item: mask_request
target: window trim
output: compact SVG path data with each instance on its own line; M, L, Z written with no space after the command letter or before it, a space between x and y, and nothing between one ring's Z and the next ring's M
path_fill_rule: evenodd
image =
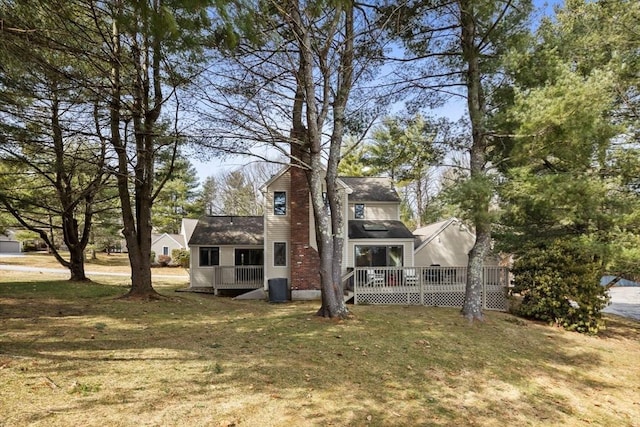
M354 247L354 265L358 267L392 267L403 266L405 262L405 248L403 244L356 244ZM369 265L358 265L359 248L365 248L369 251L384 248L385 252L385 264L387 265L381 266L374 265L374 254L370 252L368 257L369 261ZM395 264L391 262L391 258L390 250L394 250L391 248L396 248L400 249L400 253L399 264Z
M276 216L286 216L287 214L287 192L285 191L274 191L273 194L273 214ZM276 203L277 195L279 194L283 195L284 199L284 204L281 206L276 207Z
M287 267L288 265L288 259L287 242L283 242L277 241L273 243L273 266L276 267ZM282 245L284 249L284 262L283 264L277 263L276 250L276 245Z
M198 267L214 267L220 265L220 247L216 246L200 246L198 253ZM202 264L203 256L203 250L208 250L208 264ZM214 264L211 255L212 252L217 252L217 263Z

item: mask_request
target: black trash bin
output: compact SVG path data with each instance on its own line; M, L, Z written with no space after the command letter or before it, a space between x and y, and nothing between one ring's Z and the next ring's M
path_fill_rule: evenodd
M268 279L269 297L269 302L274 303L285 302L289 300L288 283L287 278L274 278L272 279Z

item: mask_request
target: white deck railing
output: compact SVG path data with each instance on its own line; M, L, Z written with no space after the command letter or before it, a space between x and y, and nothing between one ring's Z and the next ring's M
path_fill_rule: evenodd
M217 266L213 268L212 283L214 290L225 289L257 289L264 286L264 270L263 266Z
M464 303L465 289L467 277L467 267L357 267L354 273L354 303L385 304L406 304L451 307L462 307ZM482 297L484 309L505 311L507 307L507 289L509 284L508 269L504 267L483 267Z

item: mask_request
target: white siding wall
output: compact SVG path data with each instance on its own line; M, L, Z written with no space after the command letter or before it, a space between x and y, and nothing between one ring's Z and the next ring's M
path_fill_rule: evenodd
M369 202L359 202L355 203L353 202L349 204L348 215L348 219L355 219L355 204L363 203L365 206L365 220L400 220L400 210L399 203Z
M443 266L466 266L468 263L468 253L474 244L475 238L472 234L464 230L460 230L457 225L453 224L446 228L425 246L415 253L415 258L416 266L429 266L435 264ZM485 259L485 265L491 266L498 265L498 260L495 256L490 256Z
M212 286L213 280L213 269L210 267L199 267L199 260L200 246L190 246L190 287L203 287Z
M235 247L229 246L219 246L220 250L220 255L219 262L220 260L219 266L231 266L235 265Z
M155 252L155 260L157 260L159 255L163 255L163 248L168 246L168 255L171 256L173 249L182 249L182 246L172 238L168 236L164 236L155 242L154 242L151 248L151 250Z
M468 262L468 253L473 245L474 237L466 231L460 230L455 224L448 227L415 254L417 266L429 266L435 264L443 266L465 266Z
M265 289L269 288L267 280L270 278L286 278L290 281L290 259L289 255L290 247L290 208L291 186L290 173L287 171L267 187L265 197L264 234L265 232L264 267ZM287 214L283 216L274 215L273 210L273 193L276 191L285 191L287 195ZM287 266L274 266L273 246L274 242L287 242Z

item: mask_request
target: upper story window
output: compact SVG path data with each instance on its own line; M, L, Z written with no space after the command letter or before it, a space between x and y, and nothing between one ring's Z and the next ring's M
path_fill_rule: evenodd
M365 205L363 204L355 204L354 209L354 218L357 219L365 219Z
M201 247L199 253L199 266L215 266L219 265L219 247Z
M286 192L282 191L274 191L274 215L286 215L287 211L287 207Z

